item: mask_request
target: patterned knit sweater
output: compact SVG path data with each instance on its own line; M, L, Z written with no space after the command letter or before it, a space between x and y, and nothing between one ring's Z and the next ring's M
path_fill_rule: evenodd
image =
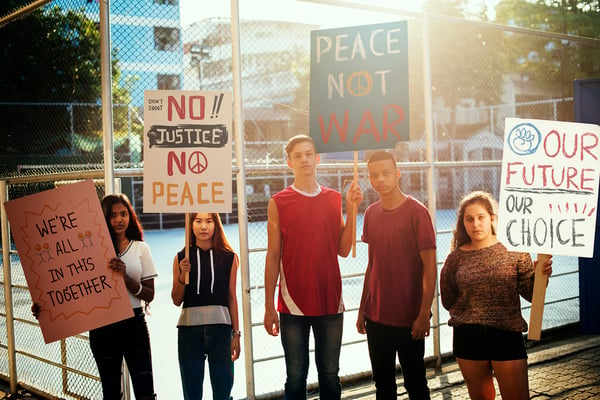
M441 272L440 285L442 304L449 311L450 317L448 324L452 326L464 324L479 324L507 330L523 332L527 331L527 322L522 318L520 296L531 302L533 293L534 277L534 267L529 253L510 252L500 242L491 246L479 250L467 251L456 249L448 256Z

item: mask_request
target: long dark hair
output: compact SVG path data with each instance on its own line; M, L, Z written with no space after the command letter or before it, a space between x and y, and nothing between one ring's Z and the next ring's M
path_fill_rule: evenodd
M487 212L492 216L497 215L497 210L498 206L496 201L491 194L483 191L475 191L465 196L464 196L459 205L457 216L456 227L453 232L453 237L451 241L451 251L458 248L464 244L470 242L471 240L464 226L464 221L465 209L472 204L479 204L486 209ZM492 234L496 236L496 228L493 222L492 225Z
M113 206L117 204L122 204L127 208L129 215L129 223L125 233L125 236L130 240L134 240L143 241L143 228L128 198L125 194L110 194L103 197L101 205L105 220L112 239L115 250L118 254L118 245L116 241L116 236L111 225L110 220Z
M228 252L235 253L227 238L224 231L222 223L220 217L218 213L208 213L212 218L214 222L215 227L214 234L212 240L212 248L217 252ZM196 246L196 238L193 231L193 221L198 213L190 213L185 216L189 219L189 223L190 235L189 233L190 246Z

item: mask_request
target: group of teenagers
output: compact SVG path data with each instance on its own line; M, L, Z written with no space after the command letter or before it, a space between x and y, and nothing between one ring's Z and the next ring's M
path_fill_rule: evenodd
M306 399L309 364L309 344L312 330L320 399L341 399L339 369L344 313L339 256L347 257L354 243L354 224L343 217L342 193L318 184L316 170L320 159L313 139L305 134L291 137L285 147L288 167L293 171L294 183L271 197L268 206L264 327L269 335L280 336L286 366L285 399ZM356 324L358 332L366 335L377 399L397 399L396 360L400 363L404 386L410 399L430 399L424 356L426 338L430 332L431 309L437 282L436 238L431 216L424 204L400 189L401 173L391 152L375 151L367 160L368 180L380 199L366 208L361 239L368 247L368 261ZM521 313L520 296L531 302L534 284L534 263L528 253L511 252L496 239L497 203L489 193L478 191L467 194L459 203L450 252L441 271L439 284L442 304L450 313L449 326L453 327L453 351L472 399L495 399L494 376L503 399L529 399L527 356L523 335L528 326ZM239 259L228 241L218 213L198 213L185 215L190 219L189 245L174 256L172 301L181 308L178 324L178 357L184 399L202 399L205 362L207 359L213 400L230 399L234 376L233 362L240 356L240 332L236 286ZM90 346L98 368L104 400L121 399L122 360L126 360L136 400L155 399L149 335L145 319L145 308L154 298L154 279L158 276L138 218L125 194L105 195L101 203L117 256L108 262L110 268L123 274L134 312L134 317L90 331ZM352 182L345 196L347 215L363 201L363 194L357 182ZM552 257L539 267L546 276L552 273ZM43 311L34 303L34 315Z

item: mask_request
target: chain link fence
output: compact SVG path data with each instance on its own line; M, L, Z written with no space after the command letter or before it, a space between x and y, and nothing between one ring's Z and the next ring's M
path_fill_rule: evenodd
M293 182L293 176L285 163L284 143L294 134L309 132L310 31L327 27L317 16L349 15L348 20L369 24L407 18L409 43L410 141L398 144L393 150L402 172L401 189L429 205L427 175L433 169L439 269L447 255L458 201L468 191L483 190L499 195L505 117L513 117L573 121L572 80L600 76L600 41L431 14L426 18L421 14L364 7L360 10L300 2L294 8L307 20L293 23L289 12L272 0L269 19L250 18L251 10L240 8L241 72L249 252L247 277L250 315L244 334L251 337L251 348L244 356L252 361L243 368L248 382L236 376L242 397L269 397L281 395L285 377L280 341L267 335L262 325L264 298L263 282L266 245L266 206L270 196ZM0 175L7 183L7 200L53 188L59 179L102 178L104 167L100 73L99 2L84 0L54 0L30 13L0 24L0 35L11 40L1 45L7 57L28 63L3 63L4 90L0 96L0 115L3 122L0 134ZM147 231L183 229L183 216L176 214L144 214L142 190L143 94L144 89L233 90L231 19L199 13L196 21L184 26L178 0L111 1L112 78L115 171ZM99 399L101 390L85 334L46 346L30 310L30 298L15 248L3 258L4 267L0 325L0 374L8 377L7 314L14 313L18 383L62 399ZM357 334L354 325L366 266L367 246L357 243L357 256L341 259L346 310L341 364L343 381L371 374L365 337ZM557 328L579 322L578 258L555 256L553 273L546 295L543 330ZM353 177L353 159L323 154L318 173L319 183L343 192ZM435 333L426 340L426 356L432 364L451 351L451 330L447 325L448 315L442 308L432 323ZM362 232L362 212L378 198L368 183L364 161L359 163L359 183L366 197L359 209L357 236ZM428 159L425 104L430 93L433 102L431 163ZM237 223L236 175L232 177L234 192L233 212L222 217L227 224ZM154 356L156 380L168 369L177 369ZM159 272L165 287L170 287L170 265ZM335 19L335 26L358 25L340 18ZM311 385L316 383L315 367L311 365ZM424 87L427 72L431 77L431 87ZM523 304L524 317L529 318L529 305Z

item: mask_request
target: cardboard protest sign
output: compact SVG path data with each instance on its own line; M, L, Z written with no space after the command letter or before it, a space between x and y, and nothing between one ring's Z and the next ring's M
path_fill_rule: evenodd
M542 273L542 265L552 255L562 255L584 257L593 257L593 252L596 221L598 188L600 169L600 126L589 124L507 118L505 124L505 133L499 205L498 239L510 250L537 253L537 259L528 336L532 340L540 340L545 295L548 277Z
M131 317L133 313L127 290L122 275L107 268L108 260L116 256L113 245L93 182L86 180L13 200L4 203L12 233L33 302L40 304L42 311L38 318L46 344L61 339Z
M600 174L600 125L554 121L507 118L505 126L505 144L503 154L499 208L498 239L510 250L546 254L586 257L593 256L599 178Z
M398 141L406 141L409 137L409 98L407 21L389 23L312 31L311 37L310 104L310 135L314 140L319 153L369 149L393 148Z
M143 177L144 205L144 212L232 212L232 99L231 92L208 91L146 90L145 94L144 107L144 173Z

